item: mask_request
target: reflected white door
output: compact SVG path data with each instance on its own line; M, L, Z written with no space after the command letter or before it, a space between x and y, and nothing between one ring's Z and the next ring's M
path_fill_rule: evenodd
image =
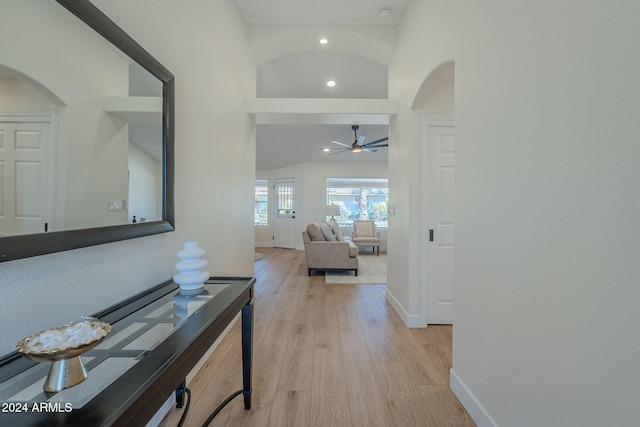
M452 122L430 122L425 120L423 129L428 139L427 179L428 193L428 202L427 271L427 323L432 324L453 324L453 279L454 219L454 174L455 170L454 155L454 127Z
M295 179L276 179L274 185L275 208L274 219L274 235L273 237L274 247L295 249L295 232L296 228L295 217Z
M44 232L51 215L50 199L52 183L49 175L51 150L49 136L50 132L50 122L46 120L42 121L33 117L23 118L14 118L0 117L0 236L35 233Z

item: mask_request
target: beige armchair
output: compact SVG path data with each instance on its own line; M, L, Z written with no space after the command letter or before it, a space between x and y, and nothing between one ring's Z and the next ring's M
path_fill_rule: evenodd
M375 225L374 221L368 220L354 220L353 225L352 241L353 241L355 245L365 247L372 246L372 253L375 253L375 248L377 248L377 254L379 257L380 243L381 241L380 236L380 232L376 231Z

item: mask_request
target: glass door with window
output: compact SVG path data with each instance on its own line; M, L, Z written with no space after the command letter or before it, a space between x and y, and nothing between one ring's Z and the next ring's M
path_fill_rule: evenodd
M276 179L274 185L275 206L274 221L274 234L273 239L275 247L295 249L295 232L296 228L295 217L295 181L292 177L291 179Z

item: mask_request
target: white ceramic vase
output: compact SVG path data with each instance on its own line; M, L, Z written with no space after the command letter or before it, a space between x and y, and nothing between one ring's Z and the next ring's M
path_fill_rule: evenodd
M209 279L209 274L205 269L208 263L204 258L206 251L199 247L198 241L185 242L183 250L179 251L177 255L180 260L175 266L179 273L173 276L174 282L178 284L183 291L191 291L203 288L205 280Z

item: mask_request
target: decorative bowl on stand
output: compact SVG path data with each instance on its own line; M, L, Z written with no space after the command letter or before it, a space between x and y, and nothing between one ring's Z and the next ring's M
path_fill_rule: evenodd
M83 317L80 321L36 333L20 341L16 346L18 352L30 359L37 362L53 362L43 388L48 392L57 392L75 385L87 379L87 372L79 355L93 348L103 341L111 329L111 325L93 318Z

